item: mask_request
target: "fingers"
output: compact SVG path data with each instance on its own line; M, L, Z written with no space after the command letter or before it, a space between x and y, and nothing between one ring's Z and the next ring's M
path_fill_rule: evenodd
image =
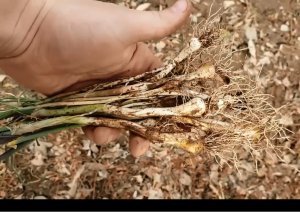
M149 149L150 143L149 141L139 136L135 135L130 135L129 142L129 149L132 155L132 156L136 157L140 157L141 155L145 154L148 149Z
M128 16L126 20L129 24L130 30L132 38L132 42L137 42L155 39L159 39L171 34L177 30L188 18L191 11L191 5L189 0L179 0L172 6L162 11L140 11L128 10Z
M123 135L124 135L124 131L123 131L119 129L103 127L98 127L88 126L83 128L83 130L87 137L98 145L104 145L114 141L118 139ZM139 136L132 134L131 134L129 138L129 150L133 157L139 157L145 153L149 148L150 144L150 142L143 138Z
M88 138L93 141L98 145L103 145L116 140L120 138L124 133L122 130L113 128L103 127L95 127L90 126L83 128L83 130Z
M137 75L145 72L150 71L161 66L162 64L161 60L155 56L151 50L150 50L146 44L142 43L136 43L136 48L128 64L122 73L115 77L128 77Z

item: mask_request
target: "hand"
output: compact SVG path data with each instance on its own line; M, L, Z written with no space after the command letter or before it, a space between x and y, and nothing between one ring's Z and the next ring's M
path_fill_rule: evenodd
M132 10L109 3L99 2L91 0L47 0L56 2L49 9L30 44L23 53L17 56L0 60L0 67L9 75L22 85L33 90L49 95L67 90L73 90L102 81L110 80L135 75L161 66L161 61L154 56L143 41L162 38L172 33L183 24L190 14L190 3L185 0L180 0L171 7L161 12ZM84 130L88 138L100 145L114 140L122 136L122 130L103 127L86 127ZM149 142L139 136L131 135L129 145L132 155L138 157L148 149Z

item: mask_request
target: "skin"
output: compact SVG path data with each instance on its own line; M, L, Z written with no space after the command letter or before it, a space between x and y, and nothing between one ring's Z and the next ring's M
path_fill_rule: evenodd
M163 11L137 11L113 4L90 0L51 0L41 1L40 6L36 4L34 0L29 1L3 0L0 4L2 10L2 16L9 17L7 23L0 23L3 27L0 33L0 67L10 76L25 87L47 95L52 95L69 90L73 90L99 82L108 81L139 74L153 69L162 65L161 61L153 54L144 41L162 38L176 31L189 17L191 6L188 0L179 0L171 7ZM125 133L118 129L103 127L87 127L83 129L88 138L100 145L116 140ZM130 133L129 147L131 154L136 157L145 153L149 147L149 142L145 139ZM39 15L32 15L34 12Z

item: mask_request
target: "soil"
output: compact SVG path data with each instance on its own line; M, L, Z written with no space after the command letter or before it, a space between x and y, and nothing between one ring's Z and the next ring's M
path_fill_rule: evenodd
M213 1L207 0L192 0L194 7L190 22L197 23L208 18L210 14L218 11L222 13L221 23L232 33L233 41L232 49L235 69L240 70L253 77L264 92L273 96L271 104L278 109L280 116L280 123L286 127L289 131L290 140L286 140L281 155L281 159L271 154L256 155L257 163L254 163L252 158L246 150L241 149L239 168L231 167L225 164L219 164L210 158L198 156L193 156L180 150L167 148L158 144L152 145L149 151L142 157L135 159L129 154L126 138L104 147L99 147L90 142L83 134L81 130L72 130L50 135L34 144L27 149L17 154L13 166L9 168L4 164L0 164L0 198L25 199L114 198L131 198L135 199L176 198L218 198L222 199L235 198L257 198L261 199L300 198L300 176L298 170L300 166L300 18L300 0L271 0L267 1L253 0L216 0L211 7ZM156 54L163 59L174 56L182 46L182 41L190 30L190 23L187 23L185 27L176 33L159 41L148 42ZM112 2L135 9L150 10L160 10L174 3L174 0L116 0ZM0 93L9 92L15 93L19 91L18 86L7 77L0 75L1 89Z

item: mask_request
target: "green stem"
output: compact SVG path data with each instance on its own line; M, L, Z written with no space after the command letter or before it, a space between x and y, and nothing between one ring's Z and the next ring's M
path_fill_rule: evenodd
M79 115L89 113L97 113L95 112L101 113L106 112L108 109L107 105L103 104L98 104L96 105L90 105L76 106L68 107L57 109L40 109L34 112L33 112L32 116L37 117L61 116L70 115Z
M39 132L28 135L25 135L20 137L15 140L8 143L7 146L11 146L12 147L16 146L16 148L12 148L8 150L0 156L0 161L6 160L15 153L24 148L36 139L42 137L43 137L49 134L59 132L63 130L80 127L80 125L71 125L67 126L62 126L51 129L44 130Z
M64 125L75 124L79 126L84 126L93 123L94 119L94 118L83 117L77 116L62 116L60 117L52 118L25 124L19 124L11 127L13 130L12 134L15 135L22 135L28 133L37 131L46 128L54 127L55 126Z
M7 146L14 146L19 144L30 140L34 140L38 138L43 137L49 134L59 132L63 130L74 128L78 128L82 125L76 124L70 124L72 125L63 126L59 126L57 127L44 130L34 133L27 135L22 136L8 143L7 142Z

